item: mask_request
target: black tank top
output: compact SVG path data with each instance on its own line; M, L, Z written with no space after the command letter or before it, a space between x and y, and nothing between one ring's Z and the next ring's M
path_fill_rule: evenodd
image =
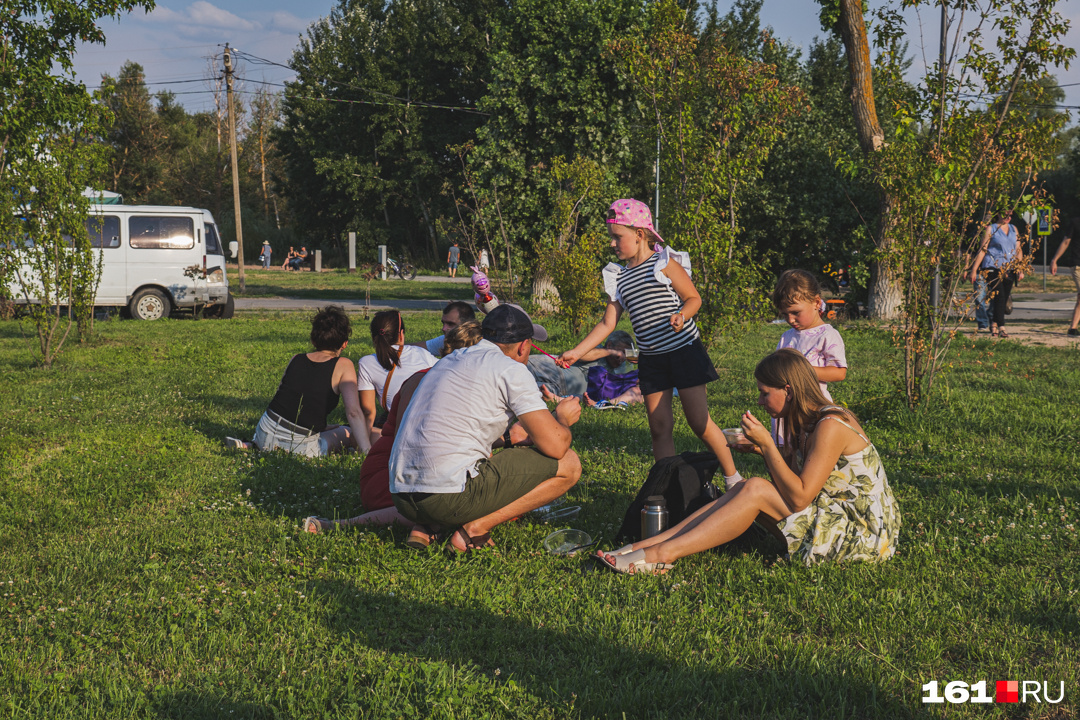
M309 429L314 432L321 432L325 430L327 417L337 406L339 395L332 389L332 377L338 358L323 362L314 362L304 354L294 356L287 367L276 394L269 404L269 408L286 420Z

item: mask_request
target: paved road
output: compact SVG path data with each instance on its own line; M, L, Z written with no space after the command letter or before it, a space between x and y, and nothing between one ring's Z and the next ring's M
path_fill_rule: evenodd
M366 305L363 299L356 300L324 299L266 298L252 298L234 297L236 311L257 311L261 310L300 311L312 310L329 305L339 305L353 311L361 311ZM373 300L369 306L372 311L379 311L388 309L411 310L442 310L450 300Z
M331 304L341 305L353 311L361 311L365 306L364 300L333 300L278 298L249 298L235 297L235 310L242 311L275 310L280 311L302 311L313 310ZM1010 317L1010 321L1023 320L1058 320L1066 323L1070 318L1076 300L1052 300L1014 301L1014 312ZM411 310L441 310L450 300L373 300L370 305L372 312L388 309Z

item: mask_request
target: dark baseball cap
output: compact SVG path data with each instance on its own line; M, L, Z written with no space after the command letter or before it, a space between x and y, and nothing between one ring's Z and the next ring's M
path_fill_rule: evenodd
M531 318L520 306L512 304L501 304L486 315L482 323L482 334L484 339L497 343L512 343L532 339L545 342L548 338L547 330L539 325L532 322Z

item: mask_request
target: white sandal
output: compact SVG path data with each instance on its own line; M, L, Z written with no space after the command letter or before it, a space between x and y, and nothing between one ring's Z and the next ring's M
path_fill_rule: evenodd
M645 560L645 550L642 549L628 553L619 555L609 555L601 559L604 565L613 571L625 574L664 574L673 567L674 563L651 563Z
M316 516L309 516L304 519L302 524L304 532L313 534L324 533L336 528L337 522L328 519Z

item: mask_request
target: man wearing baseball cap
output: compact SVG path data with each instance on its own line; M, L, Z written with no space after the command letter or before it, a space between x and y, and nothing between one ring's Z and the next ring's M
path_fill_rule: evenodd
M526 365L533 340L546 341L548 333L517 305L503 304L487 315L482 324L483 340L474 346L457 350L432 367L415 392L398 426L390 461L390 489L397 510L417 524L406 543L413 547L426 546L437 531L455 529L450 541L459 552L491 544L490 531L498 525L551 502L575 485L582 473L579 458L571 448L571 426L580 418L579 399L567 398L549 412ZM491 456L492 447L505 448Z

